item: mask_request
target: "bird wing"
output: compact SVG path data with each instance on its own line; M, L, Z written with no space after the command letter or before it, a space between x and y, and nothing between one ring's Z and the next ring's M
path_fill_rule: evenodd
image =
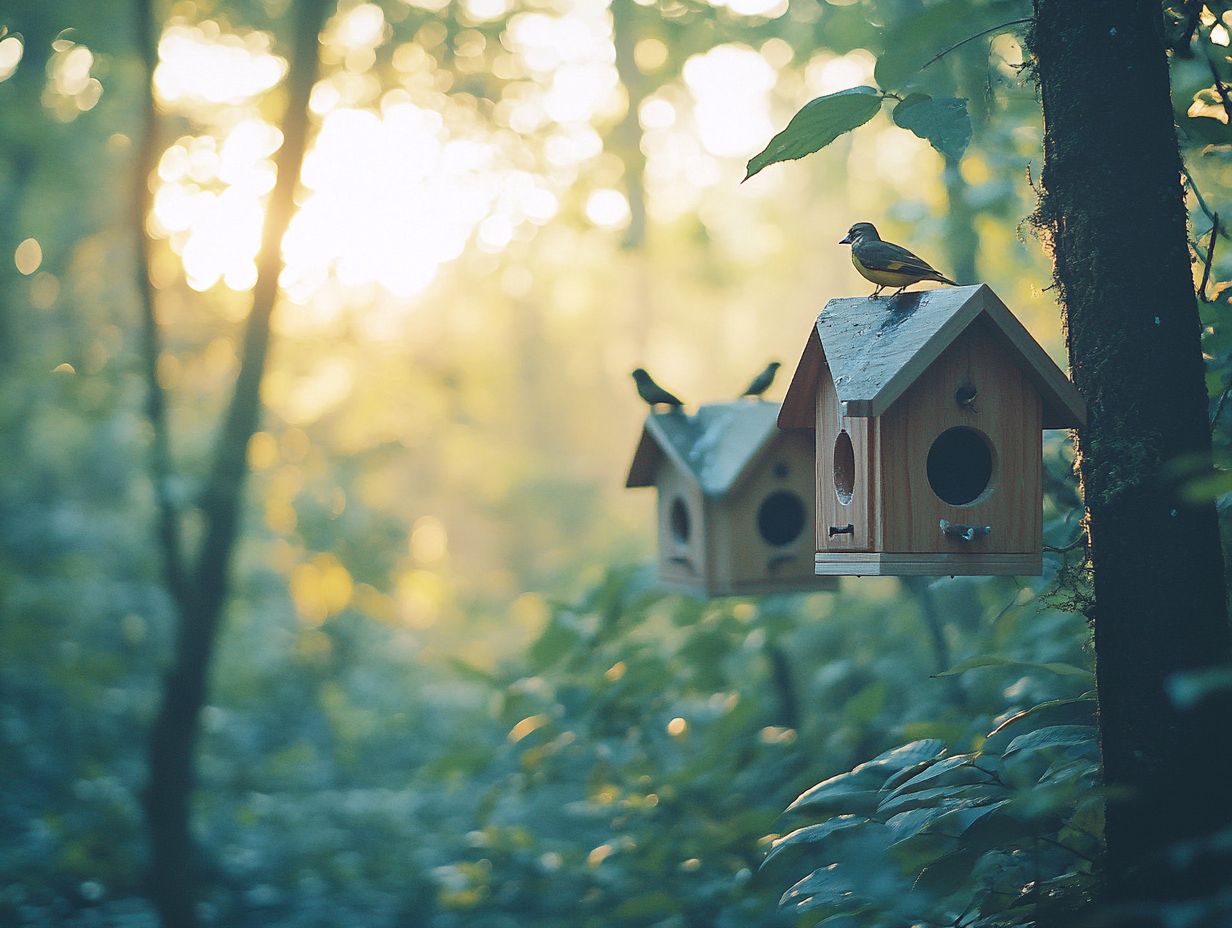
M861 263L870 269L927 276L941 276L939 272L925 261L901 246L884 241L862 242L857 246L857 256Z

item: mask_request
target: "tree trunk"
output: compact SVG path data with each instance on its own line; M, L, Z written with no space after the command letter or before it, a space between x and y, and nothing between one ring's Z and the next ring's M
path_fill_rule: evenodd
M1177 467L1210 468L1210 441L1199 320L1186 241L1187 226L1159 0L1035 0L1036 21L1031 43L1037 63L1045 123L1043 187L1037 221L1052 250L1074 380L1089 404L1089 424L1080 432L1079 462L1088 513L1095 600L1093 613L1104 778L1112 791L1106 809L1105 896L1113 903L1180 898L1212 889L1221 877L1209 862L1179 872L1166 861L1168 847L1232 823L1232 792L1228 788L1226 709L1211 698L1188 712L1171 702L1166 688L1176 675L1229 660L1230 647L1221 548L1213 503L1185 503L1178 491Z
M299 0L294 21L295 34L287 83L287 107L282 126L283 144L277 158L277 180L267 211L240 368L229 408L215 445L213 466L201 500L205 536L193 564L179 567L179 521L169 503L160 507L160 536L178 628L174 657L164 685L164 700L150 736L148 780L144 800L150 843L150 893L165 928L193 928L196 924L197 872L190 831L190 804L194 775L194 755L200 715L208 693L208 676L228 591L229 568L237 534L243 486L247 475L246 448L260 417L259 389L268 353L271 319L282 268L281 243L294 209L294 195L306 147L309 125L308 100L318 73L318 37L332 0ZM161 480L160 469L171 467L161 395L149 401L148 409L156 435L153 454L155 481ZM155 376L158 341L151 294L145 290L147 373L152 394L160 390ZM149 0L137 0L138 19L145 42L150 28ZM147 250L143 241L137 252L144 258ZM140 187L137 201L145 201ZM152 131L152 109L147 128Z

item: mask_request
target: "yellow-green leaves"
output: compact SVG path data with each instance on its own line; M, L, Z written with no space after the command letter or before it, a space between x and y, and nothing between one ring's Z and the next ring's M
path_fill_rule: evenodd
M874 87L861 86L819 97L806 104L792 119L786 128L771 139L765 149L748 162L745 181L767 166L778 162L798 159L819 150L832 142L842 134L868 122L880 109L882 97Z

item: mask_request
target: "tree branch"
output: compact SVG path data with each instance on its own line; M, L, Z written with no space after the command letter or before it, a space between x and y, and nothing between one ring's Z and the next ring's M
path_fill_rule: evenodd
M1213 224L1210 234L1205 259L1203 273L1197 294L1203 302L1210 302L1205 292L1210 278L1219 225L1218 213L1214 213Z
M157 533L162 555L164 576L168 591L179 608L188 596L187 579L183 555L180 515L171 487L172 461L170 430L166 408L166 397L158 378L158 364L162 351L162 341L158 323L154 288L150 279L151 244L146 228L146 220L152 208L150 181L156 166L158 142L158 119L151 86L157 55L157 40L153 33L152 0L136 0L134 6L135 26L144 87L141 137L134 169L131 225L133 230L136 262L134 281L139 303L142 346L141 359L147 390L145 409L152 433L149 463L157 510Z
M1226 229L1217 222L1217 213L1211 210L1188 170L1182 166L1182 176L1194 194L1200 208L1203 213L1212 223L1221 235L1226 238L1232 238Z
M163 699L150 736L148 781L143 797L150 840L149 890L164 928L197 928L196 900L198 872L189 826L189 810L194 778L194 758L201 711L208 693L209 673L227 594L227 578L237 536L244 480L247 474L247 444L259 423L260 387L270 340L270 320L278 292L278 280L282 268L281 243L294 211L294 193L298 183L309 132L308 100L319 71L318 38L328 10L336 6L336 0L297 0L293 18L294 39L287 81L287 104L281 127L284 141L276 160L277 180L268 205L257 262L258 274L244 338L241 364L227 412L215 443L213 464L201 502L206 527L192 572L184 581L188 595L177 602L178 625L173 662L164 684ZM135 0L148 16L150 0Z
M1230 393L1232 393L1232 379L1229 379L1223 390L1217 403L1216 407L1211 416L1210 423L1210 430L1213 433L1217 425L1218 420L1228 399Z
M1188 0L1188 10L1185 22L1185 29L1180 40L1173 46L1173 50L1182 58L1193 58L1192 42L1200 20L1200 14L1204 4L1204 0Z
M1214 86L1229 122L1232 122L1232 99L1230 99L1228 91L1220 76L1213 60L1208 57L1207 60L1208 67L1214 82Z
M1032 23L1032 18L1028 17L1005 22L968 37L943 50L932 57L919 68L921 72L946 55L968 43L981 37L1013 25Z

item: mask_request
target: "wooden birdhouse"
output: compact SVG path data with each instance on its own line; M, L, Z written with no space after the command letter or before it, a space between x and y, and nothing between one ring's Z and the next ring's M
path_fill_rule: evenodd
M889 299L847 298L830 300L816 321L782 406L778 425L788 431L813 431L817 519L815 569L818 575L1038 575L1042 573L1042 429L1078 427L1085 422L1085 404L1074 386L990 288L983 285L907 293Z
M781 432L777 427L779 404L757 400L703 405L692 416L681 411L648 414L625 486L656 487L660 583L670 588L705 596L738 595L836 589L836 581L816 577L813 564L814 502L812 441L802 433Z

